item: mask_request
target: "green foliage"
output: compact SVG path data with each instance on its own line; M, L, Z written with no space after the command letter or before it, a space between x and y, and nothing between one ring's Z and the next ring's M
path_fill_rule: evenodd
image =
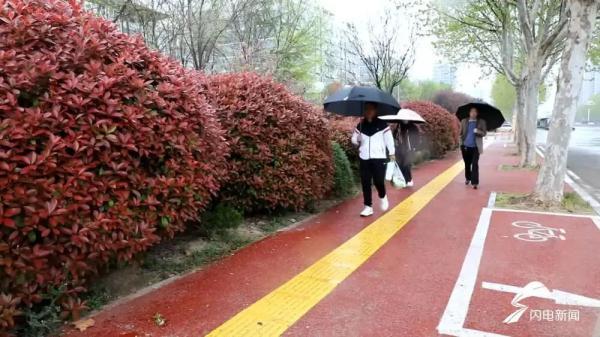
M243 221L243 215L236 209L228 205L221 203L219 203L216 207L204 213L202 217L202 229L206 231L211 236L222 234L229 229L237 228Z
M431 159L431 154L429 150L427 149L416 150L415 152L412 159L412 164L414 165L418 165L422 163Z
M538 211L545 211L569 213L584 214L594 214L594 211L588 203L584 200L575 192L565 192L562 201L558 204L546 204L538 201L533 195L529 194L497 193L495 204L496 207L516 209L522 209Z
M423 81L413 82L407 79L403 81L400 85L401 94L400 97L401 100L419 100L432 101L434 97L438 92L451 89L450 85L429 80Z
M435 43L436 50L442 53L446 58L455 63L475 63L486 69L499 69L497 59L499 54L498 27L497 22L490 19L495 17L493 10L485 1L469 1L462 5L450 5L444 1L440 1L436 6L430 21L430 32L438 38ZM509 19L516 23L516 18L512 14ZM517 64L521 61L517 59Z
M311 85L317 68L324 60L319 52L325 42L324 37L326 33L325 18L318 8L305 1L297 0L281 0L277 1L266 1L273 12L269 24L273 30L275 42L275 48L271 53L276 56L275 77L282 82L294 81L306 85Z
M92 285L89 290L83 297L87 305L90 310L97 310L101 308L105 305L110 302L111 298L111 294L109 292L105 287L101 286L96 286Z
M491 90L491 94L492 100L494 105L500 109L507 120L511 120L513 109L516 103L516 92L514 87L508 81L504 75L498 74L496 77Z
M354 181L353 172L350 163L346 154L340 145L336 142L332 142L332 146L334 166L334 181L333 192L336 197L342 198L351 195L354 190Z
M18 330L18 336L31 337L50 336L59 328L62 323L62 320L60 315L62 310L60 305L58 303L65 293L65 285L57 288L53 287L49 288L47 293L42 295L43 301L31 308L28 308L23 311L23 317L26 323Z

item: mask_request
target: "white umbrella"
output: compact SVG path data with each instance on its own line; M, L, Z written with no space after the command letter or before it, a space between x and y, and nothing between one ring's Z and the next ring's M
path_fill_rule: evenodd
M379 119L384 120L390 122L396 122L407 121L415 123L426 123L426 121L416 112L410 109L406 109L402 108L398 113L394 115L390 115L378 116Z

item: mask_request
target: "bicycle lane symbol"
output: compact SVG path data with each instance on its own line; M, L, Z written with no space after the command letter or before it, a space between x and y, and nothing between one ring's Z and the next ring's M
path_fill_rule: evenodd
M557 228L547 227L541 224L535 222L529 221L516 221L511 224L515 227L528 230L526 232L518 233L513 235L513 237L519 240L530 242L544 242L551 239L566 240L565 236L566 232L563 228Z

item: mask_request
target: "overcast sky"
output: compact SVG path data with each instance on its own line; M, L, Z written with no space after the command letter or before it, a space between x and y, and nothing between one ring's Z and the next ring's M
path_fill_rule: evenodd
M379 17L384 9L389 0L316 0L325 8L335 14L337 22L351 22L356 24L360 27L366 25L366 23ZM472 96L489 100L489 96L491 88L492 79L487 78L481 79L481 70L475 65L462 65L458 67L457 76L457 82L455 86L455 90L464 92ZM432 44L433 38L419 38L416 50L416 61L410 73L411 80L421 80L432 79L432 74L433 66L439 62L444 62L444 59L436 53Z

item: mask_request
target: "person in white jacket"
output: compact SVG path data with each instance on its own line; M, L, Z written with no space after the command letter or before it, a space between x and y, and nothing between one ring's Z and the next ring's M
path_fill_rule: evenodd
M395 149L394 142L391 130L385 121L377 118L377 107L375 103L365 103L364 112L364 117L354 130L352 136L352 143L359 147L360 167L360 174L363 193L364 204L364 208L360 215L364 217L369 216L373 214L372 200L372 185L374 184L377 190L380 201L381 211L387 211L389 204L385 187L385 175L387 161L395 161Z

